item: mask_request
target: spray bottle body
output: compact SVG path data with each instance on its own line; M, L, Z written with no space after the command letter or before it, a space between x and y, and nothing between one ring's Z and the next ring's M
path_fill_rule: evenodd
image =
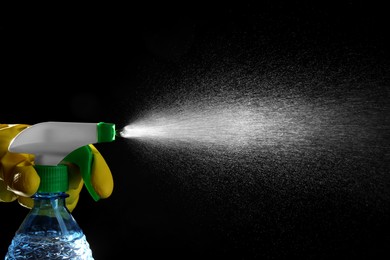
M50 166L34 165L41 180L40 186L36 194L33 195L34 204L17 231L9 247L5 260L44 259L82 259L93 260L92 252L84 234L66 206L66 201L68 186L68 167L64 165Z
M68 195L63 192L56 192L54 193L38 193L33 196L34 202L34 206L27 215L17 231L10 245L5 260L40 259L93 259L90 247L83 232L74 218L66 207L65 199Z

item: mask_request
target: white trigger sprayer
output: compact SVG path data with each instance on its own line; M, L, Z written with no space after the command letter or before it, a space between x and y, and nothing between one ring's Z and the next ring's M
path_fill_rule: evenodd
M44 122L30 126L18 134L10 143L9 148L9 152L35 154L34 166L39 174L43 168L51 167L52 174L47 174L39 175L43 178L55 179L55 175L54 168L64 161L73 163L79 166L86 188L95 201L100 198L93 188L91 182L91 168L93 159L93 155L89 144L114 141L116 136L115 125L111 123L103 123L105 122L96 123L61 122ZM50 179L41 184L40 189L48 190L50 193L50 188L41 186L52 185Z

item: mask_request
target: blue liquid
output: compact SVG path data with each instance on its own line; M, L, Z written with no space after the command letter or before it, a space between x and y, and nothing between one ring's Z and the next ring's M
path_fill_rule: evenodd
M39 232L32 234L17 234L13 239L6 256L5 255L5 260L40 259L44 260L47 259L63 259L86 260L93 260L92 253L88 243L84 234L79 232L69 233L65 236L54 233L48 236L47 232L40 234Z

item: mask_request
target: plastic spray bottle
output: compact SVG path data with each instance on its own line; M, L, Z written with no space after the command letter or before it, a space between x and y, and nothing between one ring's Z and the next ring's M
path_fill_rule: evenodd
M9 148L9 152L35 154L34 166L41 179L37 193L33 195L34 205L16 232L5 257L6 260L21 259L93 259L90 247L82 230L66 207L65 200L68 187L68 168L64 162L72 163L79 166L85 186L95 201L99 200L99 196L94 190L91 183L91 168L93 157L89 144L104 142L109 142L115 140L115 125L110 123L45 122L30 126L18 134L11 142Z

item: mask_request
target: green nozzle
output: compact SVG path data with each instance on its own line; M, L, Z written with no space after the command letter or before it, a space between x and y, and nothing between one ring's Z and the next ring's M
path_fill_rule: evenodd
M99 143L102 142L110 142L115 140L116 131L115 130L115 124L101 122L97 124L97 140Z

